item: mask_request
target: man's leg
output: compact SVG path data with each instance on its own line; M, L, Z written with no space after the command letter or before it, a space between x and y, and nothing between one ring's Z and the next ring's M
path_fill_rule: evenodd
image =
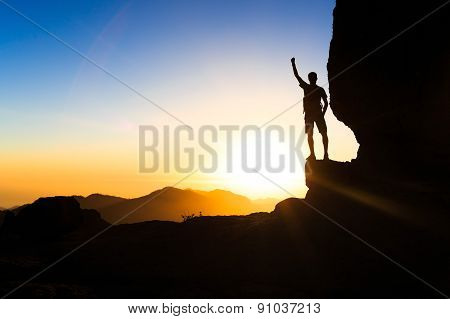
M328 152L328 138L327 133L326 131L322 133L322 139L324 147L324 159L327 160L329 159Z
M314 143L313 136L313 127L312 125L308 125L307 130L307 135L308 143L310 151L310 156L306 159L315 159Z
M322 138L324 149L324 160L328 160L329 159L328 152L328 143L327 128L325 120L322 114L316 121L317 126L322 136Z

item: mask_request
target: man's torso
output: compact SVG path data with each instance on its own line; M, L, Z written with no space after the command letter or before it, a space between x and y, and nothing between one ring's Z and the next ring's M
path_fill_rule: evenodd
M322 110L321 101L323 88L320 87L316 85L312 85L308 84L302 87L304 91L303 105L305 114L310 115L314 115L321 114Z

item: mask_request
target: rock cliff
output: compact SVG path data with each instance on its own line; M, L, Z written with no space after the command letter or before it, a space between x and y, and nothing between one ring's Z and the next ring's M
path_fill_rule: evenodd
M443 0L419 1L377 1L337 0L334 11L333 34L330 46L328 66L331 107L337 118L352 129L360 145L357 162L366 168L376 173L417 182L421 180L425 184L444 186L448 184L443 175L449 172L448 163L450 159L449 137L450 133L450 53L450 42L446 38L445 34L449 28L450 14L450 6Z

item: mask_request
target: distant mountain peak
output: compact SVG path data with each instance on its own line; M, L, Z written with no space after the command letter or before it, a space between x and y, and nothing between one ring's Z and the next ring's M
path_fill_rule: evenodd
M98 193L95 193L91 194L84 198L111 198L122 199L126 199L121 197L116 196L103 194Z
M171 186L167 186L140 197L131 199L125 199L107 195L93 194L85 198L78 198L82 208L89 208L98 210L104 219L110 222L115 222L128 213L133 212L122 223L131 223L155 220L181 221L181 215L202 213L204 215L238 215L247 214L264 211L272 211L277 201L253 201L246 197L227 190L217 189L205 191L190 189L181 189Z

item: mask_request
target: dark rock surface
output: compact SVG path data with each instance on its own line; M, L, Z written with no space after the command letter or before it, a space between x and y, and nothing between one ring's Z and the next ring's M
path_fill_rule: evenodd
M60 197L40 198L33 203L25 206L16 212L12 211L8 211L5 215L1 228L2 236L11 237L28 241L43 240L51 240L60 238L72 232L83 231L87 229L96 230L106 227L108 224L100 218L99 213L94 210L89 210L81 209L80 205L76 199L72 197Z
M183 223L157 221L114 226L85 244L102 229L97 229L89 233L82 227L65 235L41 241L1 241L0 266L0 293L4 295L69 252L69 256L8 297L73 298L87 297L118 298L300 298L370 298L439 298L450 291L448 237L390 214L379 214L378 210L350 201L343 201L338 194L321 192L321 198L288 199L278 204L273 213L259 213L246 216L212 217L197 217ZM387 258L366 244L368 243L383 252ZM413 272L414 276L400 267L396 263ZM355 239L354 234L367 242ZM316 206L326 213L318 213Z
M352 129L360 145L357 161L373 174L384 175L430 185L430 187L448 187L447 177L449 172L450 150L448 139L450 135L450 41L444 40L443 35L449 28L450 8L448 4L430 15L434 10L447 1L442 0L420 1L375 1L337 0L334 12L333 31L328 64L331 107L337 118Z

